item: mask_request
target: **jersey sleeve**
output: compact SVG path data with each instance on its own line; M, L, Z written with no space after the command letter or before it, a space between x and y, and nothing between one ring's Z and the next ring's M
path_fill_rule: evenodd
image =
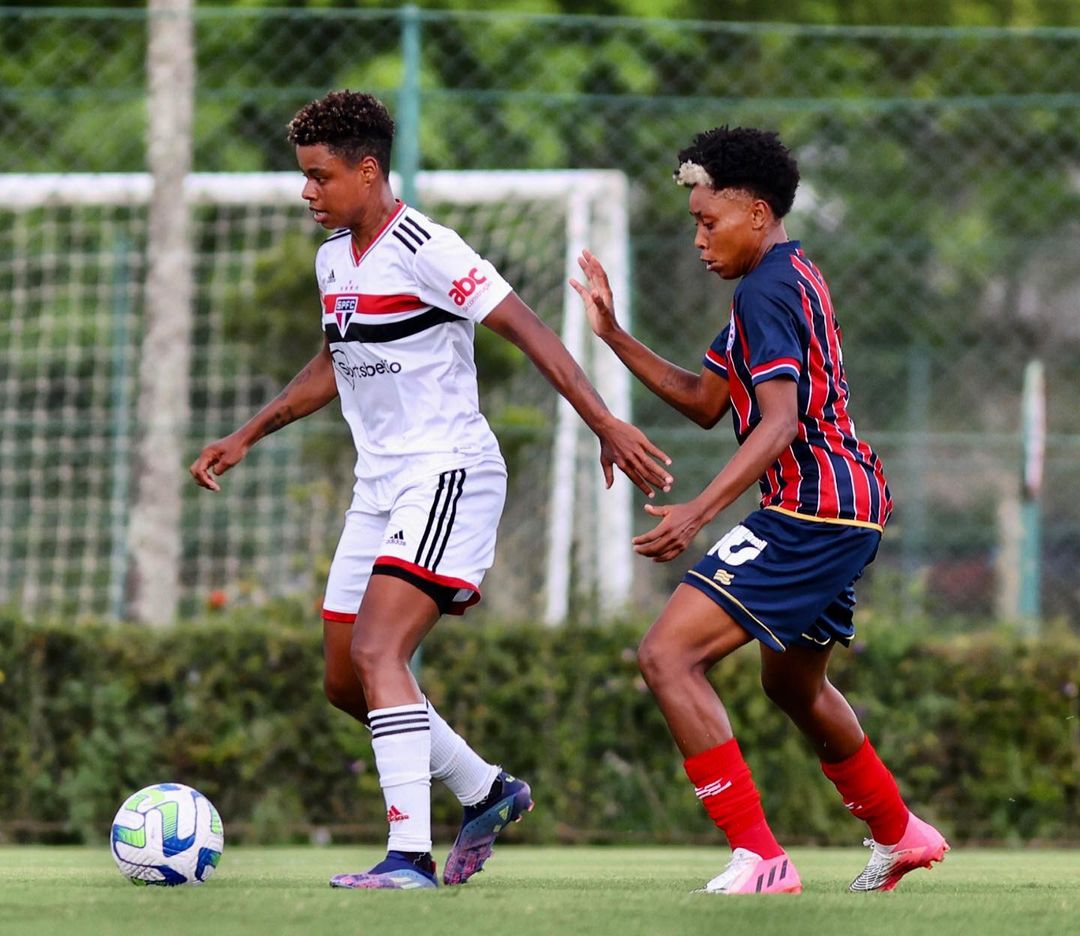
M746 359L754 385L779 377L785 377L798 381L802 372L805 353L803 333L805 329L794 294L784 284L770 284L765 288L752 288L741 292L736 298L736 317L745 342Z
M731 326L730 322L713 341L707 350L703 359L704 366L725 379L728 378L727 356L728 346L728 337L731 331Z
M420 298L431 305L476 322L482 321L511 291L511 287L488 261L483 258L456 233L442 227L416 253L415 274L420 290Z

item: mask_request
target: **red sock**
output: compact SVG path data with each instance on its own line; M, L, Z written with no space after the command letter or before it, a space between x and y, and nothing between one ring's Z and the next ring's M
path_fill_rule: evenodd
M900 841L907 826L909 811L900 794L895 779L876 753L868 738L864 738L863 744L853 756L836 763L821 762L822 770L839 791L847 808L858 818L866 822L875 841L884 845L893 845Z
M761 806L760 797L737 743L734 738L729 741L687 759L684 763L684 768L708 814L727 837L731 848L744 848L766 859L775 858L783 853L768 825Z

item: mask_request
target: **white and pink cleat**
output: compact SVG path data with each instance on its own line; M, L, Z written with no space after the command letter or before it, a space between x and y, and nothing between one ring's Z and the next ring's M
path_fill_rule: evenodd
M708 882L698 893L723 894L752 894L801 893L802 885L798 873L786 853L770 859L764 859L755 853L743 848L736 848L732 853L730 862L722 873Z
M930 868L934 863L942 861L950 847L939 831L911 813L904 834L895 845L885 846L868 839L863 843L872 847L871 856L864 870L852 883L848 889L854 892L889 891L894 889L905 874L918 868Z

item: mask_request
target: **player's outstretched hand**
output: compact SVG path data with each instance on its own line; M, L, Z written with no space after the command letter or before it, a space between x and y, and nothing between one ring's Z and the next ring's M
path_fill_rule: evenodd
M583 250L578 263L588 283L586 287L573 278L569 282L582 299L589 324L595 334L602 338L619 328L613 308L613 296L606 272L598 259L587 250Z
M618 419L612 419L611 423L598 433L601 449L600 458L607 488L613 484L614 478L612 465L616 465L630 480L650 498L654 496L653 486L666 492L670 491L673 479L665 467L671 464L670 457L650 441L637 427Z
M704 523L698 511L690 504L662 505L646 504L644 509L649 513L662 519L652 530L633 538L632 542L636 553L651 558L657 562L666 562L672 560L685 550Z
M220 491L220 486L214 478L223 474L244 458L250 446L237 432L206 446L188 470L198 485L213 491Z

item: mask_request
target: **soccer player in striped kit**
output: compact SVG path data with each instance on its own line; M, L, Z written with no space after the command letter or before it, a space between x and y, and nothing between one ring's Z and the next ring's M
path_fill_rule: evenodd
M775 134L755 129L722 127L700 134L679 155L675 181L690 188L689 208L696 225L695 245L708 272L739 281L728 322L706 353L699 375L665 361L618 326L606 273L587 250L579 260L588 286L575 282L593 329L651 391L703 428L711 428L730 408L740 448L702 493L688 503L645 507L660 523L634 540L637 553L663 563L678 556L705 525L758 481L761 507L724 535L686 575L639 647L639 664L685 760L685 770L708 813L729 840L733 853L726 868L703 887L707 893L798 893L802 887L797 871L769 828L755 784L738 746L725 708L706 677L711 666L751 640L759 641L763 689L807 737L848 809L868 824L873 841L870 861L850 886L853 891L891 890L906 872L942 859L948 846L939 832L910 812L847 702L826 677L832 648L853 639L854 583L874 557L892 504L881 462L869 445L858 437L850 415L839 328L825 281L797 241L788 240L783 221L793 202L799 178L796 162Z
M599 438L601 466L610 487L614 463L646 493L670 488L669 459L635 427L614 418L558 338L513 291L507 281L455 233L395 198L388 181L394 124L384 105L371 95L341 91L307 104L290 122L288 134L306 179L302 193L317 224L334 231L318 251L315 264L325 346L273 401L233 434L207 446L190 468L197 484L217 491L216 478L236 464L260 438L338 398L357 448L356 485L328 578L323 607L325 690L332 704L369 726L389 827L388 856L369 871L336 875L334 887L412 889L437 887L430 828L430 778L442 779L464 806L462 825L444 868L443 883L460 884L481 869L500 830L532 807L530 786L480 757L445 721L422 694L409 668L410 658L443 613L460 613L480 599L479 585L493 560L497 528L505 496L506 470L497 441L479 409L473 348L474 324L481 323L523 350Z

